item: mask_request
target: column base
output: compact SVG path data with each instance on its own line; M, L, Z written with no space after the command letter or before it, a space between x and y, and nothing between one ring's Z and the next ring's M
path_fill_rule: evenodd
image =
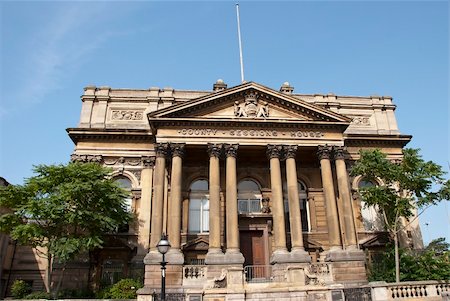
M325 261L337 262L348 261L365 261L365 255L363 251L355 248L345 249L347 250L337 249L331 249L327 254L325 258Z
M283 249L282 250L278 250L274 251L270 259L270 263L272 264L283 263L307 263L311 262L311 258L309 254L304 250L300 249L296 249L289 252L287 250Z
M273 252L270 259L270 263L272 264L289 262L290 253L286 250L288 249L278 249Z
M243 255L240 251L239 249L227 249L224 255L226 265L227 264L240 264L240 265L244 264L245 260L244 256Z
M168 264L175 265L183 265L184 263L184 256L180 249L169 249L169 250L165 256L165 258L168 263Z
M184 256L180 250L178 249L170 249L166 255L165 254L165 259L168 265L183 265L184 263ZM158 265L161 263L162 259L162 254L160 253L156 250L150 250L150 251L144 258L144 264L149 265Z
M311 262L311 257L308 252L307 252L303 249L292 249L290 253L291 262L300 263L307 263Z
M215 249L210 248L207 253L205 259L205 264L210 265L219 264L224 264L224 253L218 248L213 248Z

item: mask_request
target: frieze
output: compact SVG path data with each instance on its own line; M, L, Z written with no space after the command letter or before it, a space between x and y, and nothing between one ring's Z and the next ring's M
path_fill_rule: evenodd
M111 120L143 120L143 111L141 110L135 111L137 110L112 110Z
M320 131L308 131L306 130L288 131L289 132L273 130L251 129L240 130L232 129L224 129L198 128L186 128L184 129L180 129L176 132L183 136L197 136L201 137L204 136L208 137L219 136L249 137L273 137L286 136L292 138L322 138L324 135L324 133Z
M370 117L366 116L351 116L352 119L352 123L356 125L370 126Z
M90 154L85 155L73 154L71 156L71 161L78 162L94 162L101 163L103 159L101 155L88 155Z

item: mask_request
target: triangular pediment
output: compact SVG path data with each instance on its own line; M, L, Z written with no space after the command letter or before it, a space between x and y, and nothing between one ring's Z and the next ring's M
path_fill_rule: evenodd
M351 120L349 118L297 98L291 95L279 92L259 84L253 82L249 82L218 92L212 93L202 97L185 102L149 113L147 118L151 121L174 119L212 121L218 120L223 121L228 120L248 122L285 122L290 120L298 122L302 122L338 123L349 124Z

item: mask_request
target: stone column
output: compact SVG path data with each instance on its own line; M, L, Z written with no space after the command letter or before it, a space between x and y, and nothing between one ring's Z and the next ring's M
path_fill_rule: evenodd
M349 249L357 249L357 243L354 222L353 214L351 204L352 199L350 193L350 188L348 176L344 155L344 147L335 147L334 150L336 170L338 184L338 188L340 199L341 212L343 213L344 230L345 244Z
M151 233L150 246L150 252L143 261L146 263L153 263L153 261L158 262L161 257L156 247L161 237L162 232L163 228L163 216L164 194L165 169L166 167L166 156L168 152L168 144L157 144L155 148L156 154L154 182L153 189L154 187L154 195L152 205Z
M143 167L141 174L141 203L140 207L139 220L138 222L139 226L138 246L137 255L143 255L147 254L149 246L151 214L152 189L153 173L153 169L155 162L155 157L142 157L142 161Z
M284 213L284 208L282 188L282 184L280 163L280 159L282 151L282 146L278 145L268 145L267 152L270 162L270 173L271 183L272 205L273 226L274 240L274 247L275 249L270 259L271 263L285 262L286 256L289 256L286 246L285 220Z
M171 185L171 192L168 207L168 236L171 246L167 255L167 261L173 264L183 264L184 258L180 249L181 217L182 189L182 161L185 150L184 144L171 144L172 158Z
M329 242L331 251L337 250L341 250L341 243L339 221L337 208L336 203L336 198L335 194L331 166L330 159L332 148L326 145L324 146L319 146L318 153L320 163L322 180L323 190L325 198L327 223L328 224Z
M212 264L217 263L218 260L223 260L223 254L220 247L220 160L220 156L222 149L222 144L208 144L208 153L210 158L209 165L209 248L205 260L206 264Z
M239 238L238 217L237 194L237 181L236 160L238 145L236 144L225 144L226 162L226 237L227 247L225 256L225 260L229 263L240 264L244 264L244 258L239 248Z
M305 250L304 247L302 231L302 224L300 211L300 207L298 185L296 163L295 159L297 151L297 146L293 145L284 147L286 159L286 172L288 196L289 208L289 214L291 238L292 243L291 256L292 260L296 262L310 262L311 258Z

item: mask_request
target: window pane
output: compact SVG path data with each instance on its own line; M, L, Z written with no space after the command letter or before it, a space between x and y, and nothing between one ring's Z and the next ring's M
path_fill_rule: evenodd
M126 210L127 212L131 212L132 210L132 200L131 198L127 198L126 200L125 198L125 204Z
M189 213L189 232L192 233L199 233L200 231L200 211L198 210L190 210Z
M202 215L202 232L209 232L209 210L203 210Z
M209 190L208 181L204 180L197 180L191 184L191 191L207 191Z
M131 181L128 178L122 177L115 179L115 182L118 183L119 187L126 189L131 189L132 187Z
M260 190L258 185L253 181L249 180L246 180L239 182L238 186L238 190L239 192L248 191L253 191L255 192Z
M248 204L246 200L239 200L238 203L238 211L240 212L244 212L244 213L248 212Z

